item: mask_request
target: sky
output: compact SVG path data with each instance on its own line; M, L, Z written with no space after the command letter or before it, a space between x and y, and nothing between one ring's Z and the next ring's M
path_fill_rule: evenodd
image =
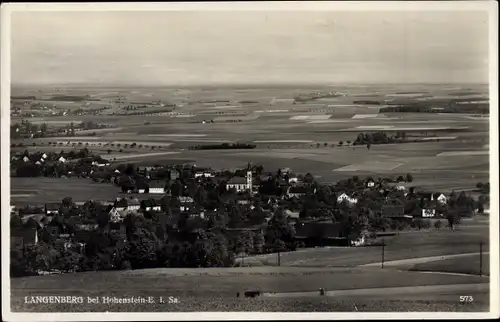
M73 84L154 85L305 83L488 83L488 17L486 12L442 11L383 11L379 12L323 11L240 12L236 11L186 12L27 12L12 12L11 19L11 79L13 84Z

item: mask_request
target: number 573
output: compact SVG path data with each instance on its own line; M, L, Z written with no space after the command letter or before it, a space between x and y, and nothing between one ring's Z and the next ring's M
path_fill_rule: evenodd
M465 303L469 302L473 302L473 297L471 296L460 296L460 302Z

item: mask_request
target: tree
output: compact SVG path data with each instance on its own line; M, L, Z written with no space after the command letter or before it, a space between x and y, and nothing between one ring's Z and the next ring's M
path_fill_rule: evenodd
M272 218L268 223L268 227L265 234L265 239L266 245L270 245L275 248L274 251L283 251L279 250L282 246L287 249L293 249L294 245L295 230L288 221L281 208L278 208L275 212Z
M308 172L304 177L304 182L307 183L312 183L314 180L314 178L312 174Z
M436 230L440 230L440 229L442 226L442 222L439 220L434 223L434 227Z
M352 143L350 142L352 141L348 140L346 142L348 146Z
M341 146L342 146L344 142L342 141L343 140L339 141L338 145Z
M62 199L62 206L65 207L71 207L73 206L73 202L71 197L66 197Z
M367 148L369 151L371 147L371 143L367 143Z
M411 182L413 181L413 177L409 172L406 176L406 182Z

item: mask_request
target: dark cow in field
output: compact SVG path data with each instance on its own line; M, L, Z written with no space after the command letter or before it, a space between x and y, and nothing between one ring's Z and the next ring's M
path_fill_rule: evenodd
M255 297L260 295L262 293L259 291L247 291L244 293L245 297Z

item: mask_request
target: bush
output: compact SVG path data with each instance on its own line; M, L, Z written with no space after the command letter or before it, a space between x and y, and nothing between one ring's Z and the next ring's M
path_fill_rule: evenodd
M126 260L121 263L121 268L119 269L124 270L128 270L132 269L132 268L131 264L129 260Z
M438 230L442 227L442 221L440 220L439 220L434 223L434 227L437 231Z

